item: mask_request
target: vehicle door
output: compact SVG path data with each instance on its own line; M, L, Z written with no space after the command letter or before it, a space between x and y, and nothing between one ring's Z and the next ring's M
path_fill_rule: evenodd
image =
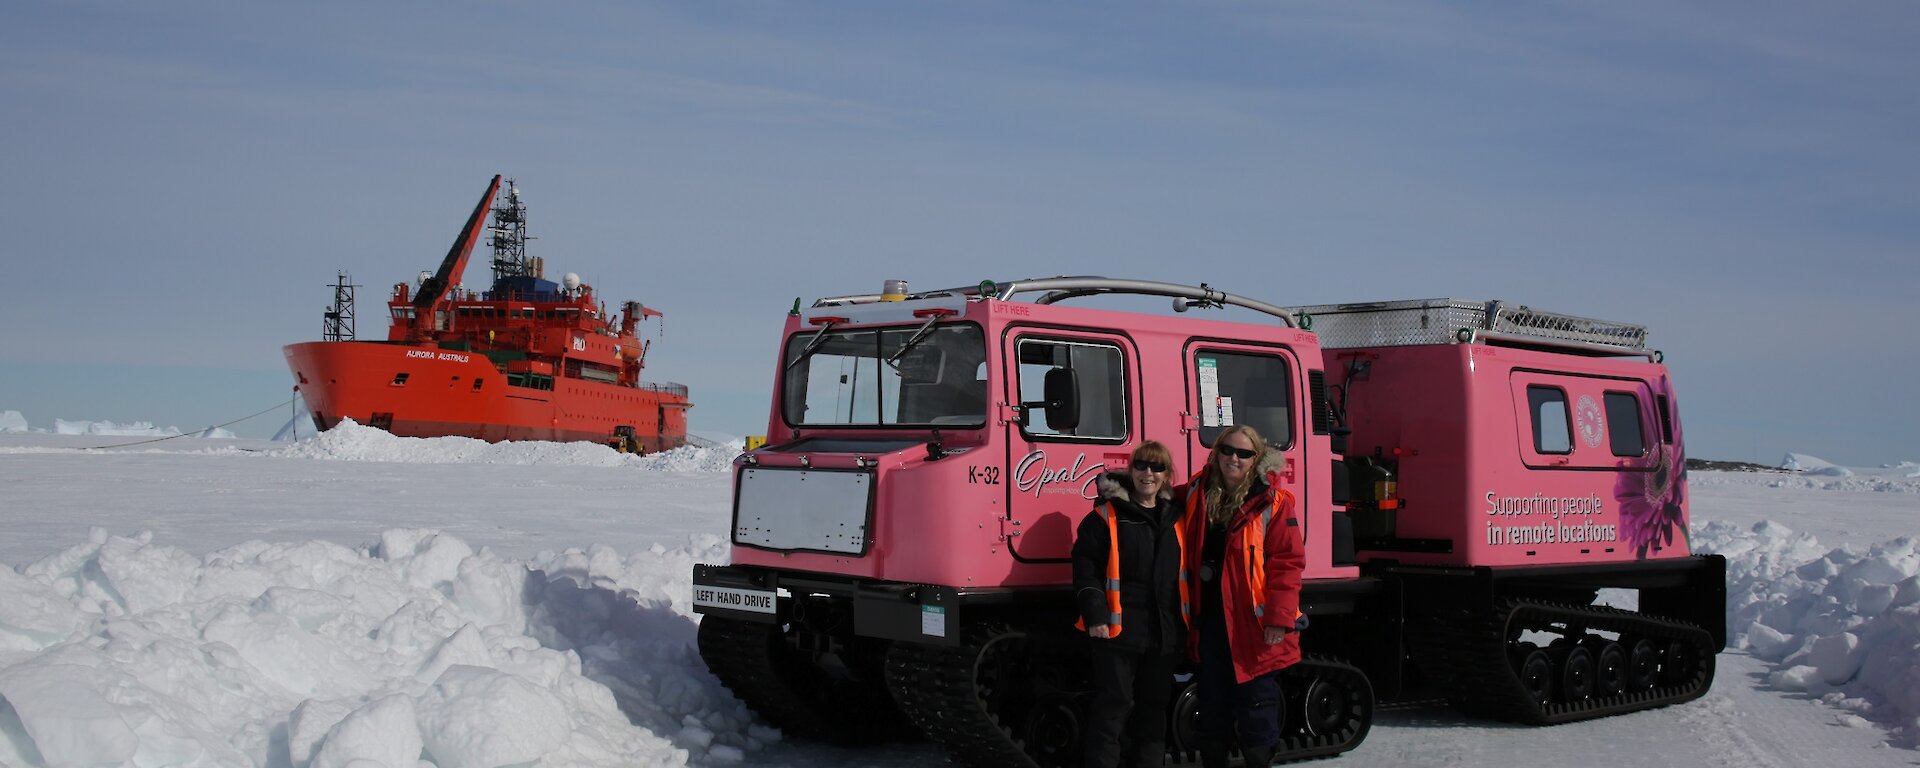
M1007 424L1007 538L1015 559L1030 562L1060 562L1069 558L1075 526L1090 511L1099 494L1097 480L1106 470L1121 468L1137 438L1137 350L1125 336L1073 330L1015 326L1004 335L1005 395L1015 415Z
M1187 410L1183 417L1188 464L1195 473L1209 461L1216 438L1233 426L1252 426L1266 441L1281 486L1294 493L1303 526L1305 522L1304 450L1307 408L1303 407L1304 375L1297 356L1287 347L1197 339L1189 341L1184 357L1187 391ZM1303 541L1308 533L1303 527Z

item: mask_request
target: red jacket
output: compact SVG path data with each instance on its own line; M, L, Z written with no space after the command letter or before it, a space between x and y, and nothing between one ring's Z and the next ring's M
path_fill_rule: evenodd
M1228 525L1228 542L1223 559L1221 586L1227 633L1238 681L1244 683L1260 675L1287 667L1301 660L1298 632L1289 631L1282 642L1270 645L1265 642L1265 626L1294 627L1299 613L1299 602L1305 559L1294 495L1278 486L1278 475L1266 471ZM1199 574L1205 537L1211 533L1205 521L1204 487L1211 479L1205 467L1186 484L1176 489L1175 499L1186 506L1188 580L1203 589ZM1188 638L1188 658L1198 662L1203 621L1194 620Z

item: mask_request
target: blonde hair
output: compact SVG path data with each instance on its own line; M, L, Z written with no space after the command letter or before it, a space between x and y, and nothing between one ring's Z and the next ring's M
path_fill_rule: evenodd
M1157 495L1161 499L1172 498L1172 472L1173 466L1171 452L1164 444L1158 441L1149 440L1142 443L1133 450L1129 458L1129 470L1133 461L1143 460L1159 463L1167 468L1166 472L1162 473L1167 475L1167 479L1163 481Z
M1256 429L1247 425L1239 425L1227 429L1215 438L1212 453L1207 463L1207 471L1212 475L1204 488L1207 518L1211 525L1219 526L1227 524L1245 501L1261 464L1267 455L1267 445ZM1247 439L1255 452L1247 472L1230 489L1222 480L1222 472L1218 464L1225 438L1237 434Z

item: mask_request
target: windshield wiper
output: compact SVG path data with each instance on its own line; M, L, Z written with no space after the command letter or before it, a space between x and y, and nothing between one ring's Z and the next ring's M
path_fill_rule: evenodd
M930 333L934 325L941 319L958 314L952 310L934 309L925 309L915 312L916 316L925 315L927 320L902 346L883 361L890 366L925 339Z
M823 318L825 323L808 342L806 346L802 349L801 353L788 362L784 369L790 369L801 362L807 359L823 345L827 334L834 326L844 321L844 318Z

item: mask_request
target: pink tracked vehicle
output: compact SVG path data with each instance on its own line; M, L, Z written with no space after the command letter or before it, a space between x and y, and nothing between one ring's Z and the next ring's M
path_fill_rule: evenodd
M1068 556L1075 525L1092 507L1096 478L1148 438L1172 447L1178 477L1198 468L1222 430L1254 425L1281 457L1281 483L1299 498L1308 558L1303 595L1305 661L1285 671L1284 760L1341 753L1365 739L1376 702L1443 695L1473 714L1544 725L1668 705L1703 695L1724 642L1724 560L1690 553L1680 421L1668 371L1640 328L1490 302L1435 300L1284 308L1202 286L1076 276L913 293L891 282L887 294L826 298L790 313L781 341L767 442L735 464L731 564L695 566L700 651L716 675L761 715L794 735L849 744L923 733L972 766L1050 766L1078 764L1087 637L1075 631ZM1177 310L1238 308L1228 320L1087 308L1079 300L1109 295L1172 296ZM1194 691L1177 684L1168 763L1194 762Z

